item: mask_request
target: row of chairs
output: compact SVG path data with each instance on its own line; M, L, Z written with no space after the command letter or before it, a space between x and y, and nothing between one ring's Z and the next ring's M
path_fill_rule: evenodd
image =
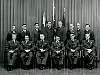
M85 68L86 67L85 64L84 60L83 51L80 51L80 56L79 57L77 66L74 67L76 68ZM46 68L55 68L55 65L50 55L49 56L47 60L47 63ZM66 56L64 62L64 63L62 67L63 68L69 68L70 66L70 64ZM16 61L15 68L21 68L19 67L23 68L25 66L22 66L19 62L21 61L19 56ZM6 69L7 65L7 52L5 50L4 55L4 66ZM34 68L37 68L38 66L36 60L32 61L35 63L30 66L24 69ZM97 59L98 59L97 56L97 51L96 54L94 61L94 66L96 69L98 64ZM36 58L35 57L35 59L36 59Z

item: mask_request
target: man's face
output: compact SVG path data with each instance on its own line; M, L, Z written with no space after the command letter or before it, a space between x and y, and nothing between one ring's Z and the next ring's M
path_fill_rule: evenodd
M60 41L60 37L56 36L56 41Z
M48 22L47 26L48 24L48 27L51 27L51 22Z
M90 34L85 34L85 36L86 40L90 39Z
M85 28L87 32L89 29L90 31L90 26L88 25L87 24Z
M81 27L79 23L77 23L77 29L81 29L79 28Z
M23 25L22 28L24 30L28 29L27 28L26 25Z
M72 24L70 24L70 30L73 30L74 29L74 25Z
M75 35L74 34L70 34L70 38L73 40L75 37Z
M25 36L25 41L29 41L29 36Z
M35 26L36 29L39 29L39 25L37 23Z
M44 34L40 34L40 39L43 40L44 40L45 37Z
M12 34L12 39L15 40L16 38L16 34Z
M16 28L14 24L12 27L12 30L15 30Z
M62 22L60 20L58 23L59 27L62 27Z

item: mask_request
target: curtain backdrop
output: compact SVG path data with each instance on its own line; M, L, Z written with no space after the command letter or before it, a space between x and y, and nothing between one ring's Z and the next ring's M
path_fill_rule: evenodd
M0 61L3 62L4 48L5 41L8 31L12 30L11 29L11 25L15 24L17 28L18 32L19 31L21 30L21 26L24 22L25 23L28 25L27 27L30 32L32 31L33 27L35 22L39 22L40 27L42 24L42 17L44 12L45 12L47 20L48 20L52 21L53 9L53 0L0 0L1 6L0 11L1 9L0 18ZM100 58L100 27L100 0L54 0L55 4L55 12L56 26L58 20L62 20L63 19L64 7L65 9L65 19L66 23L65 25L67 30L69 24L72 23L76 26L76 24L78 21L82 25L82 29L86 23L88 23L92 26L91 27L95 34L97 50L98 52L98 58Z

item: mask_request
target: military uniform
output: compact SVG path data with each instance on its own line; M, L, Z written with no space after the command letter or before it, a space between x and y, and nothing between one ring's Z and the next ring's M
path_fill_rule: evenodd
M13 65L17 62L15 62L18 56L20 48L20 46L19 42L15 40L16 41L10 40L12 41L8 41L7 46L7 53L8 65L10 65L15 66Z
M21 51L21 55L22 65L30 65L34 62L32 62L32 58L34 53L34 45L32 41L27 41L29 42L23 41L22 40L21 47L22 45ZM29 50L29 51L28 52L28 50Z
M70 34L72 33L76 33L76 31L74 30L68 30L67 33L67 40L70 40Z
M37 50L36 54L37 64L39 65L46 66L47 59L48 57L48 53L49 47L48 42L44 40L45 41L41 40L37 42L36 47L37 47L36 50ZM45 51L40 51L43 50Z
M81 45L83 38L83 31L81 29L77 29L77 37L76 35L77 39L77 41L78 39Z
M26 30L26 32L25 32L22 30L18 35L18 39L20 42L25 41L25 35L28 35L30 38L30 32Z
M83 45L82 44L83 48L82 46L84 53L84 58L86 65L88 68L92 68L93 66L94 59L95 55L95 51L96 49L94 40L88 40L90 41L85 40L84 39L82 43ZM89 53L87 49L91 49L93 51L90 52Z
M12 39L12 35L13 33L18 34L17 31L10 31L7 35L7 41L11 41ZM17 42L18 40L18 35L17 37Z
M53 39L54 41L54 32L53 28L46 27L45 29L46 35L45 33L46 38L45 36L46 39L49 43L51 46Z
M52 42L51 48L52 50L52 54L53 60L56 65L57 69L58 68L63 65L64 61L64 52L65 48L64 47L64 43L60 41L57 42L56 40L55 42ZM57 51L58 51L58 52L57 53Z
M79 40L75 39L74 41L70 40L68 40L66 46L66 51L67 49L66 53L68 53L68 57L71 64L70 63L71 67L70 65L71 69L74 65L76 65L78 60L80 47ZM71 50L71 49L76 50L74 52L72 51Z
M62 28L58 27L56 30L56 35L59 36L62 42L65 42L66 38L66 30L64 26L60 27Z
M34 29L31 34L32 41L36 44L37 42L40 38L40 30L38 29Z
M84 38L83 38L85 41L85 34L90 33L90 40L95 40L94 32L91 30L88 31L84 30Z

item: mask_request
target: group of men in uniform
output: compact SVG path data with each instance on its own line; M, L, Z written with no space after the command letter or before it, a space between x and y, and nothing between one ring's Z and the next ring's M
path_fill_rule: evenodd
M8 68L6 69L11 70L12 70L14 65L17 61L16 60L18 57L21 61L20 62L23 67L24 65L24 68L30 66L31 66L32 68L33 64L37 64L40 69L45 69L47 66L47 60L50 55L51 59L50 61L49 59L49 64L52 60L53 62L50 64L55 64L55 66L57 69L61 69L62 67L62 65L66 64L67 66L67 63L64 63L67 59L70 64L70 69L73 69L74 66L77 65L78 61L78 58L83 57L84 57L85 66L86 64L90 70L91 68L92 70L94 61L96 51L95 42L94 34L92 30L90 29L90 25L88 24L85 25L85 29L84 32L81 28L81 26L78 22L76 26L77 27L76 30L73 24L70 24L69 27L68 31L65 30L67 29L63 26L62 21L60 21L58 22L58 26L55 31L54 28L52 26L51 20L46 23L46 28L45 26L44 31L40 30L38 22L34 24L34 28L31 34L27 29L27 25L25 24L22 25L22 30L19 34L16 30L16 26L14 25L12 25L12 31L7 34L7 52Z

